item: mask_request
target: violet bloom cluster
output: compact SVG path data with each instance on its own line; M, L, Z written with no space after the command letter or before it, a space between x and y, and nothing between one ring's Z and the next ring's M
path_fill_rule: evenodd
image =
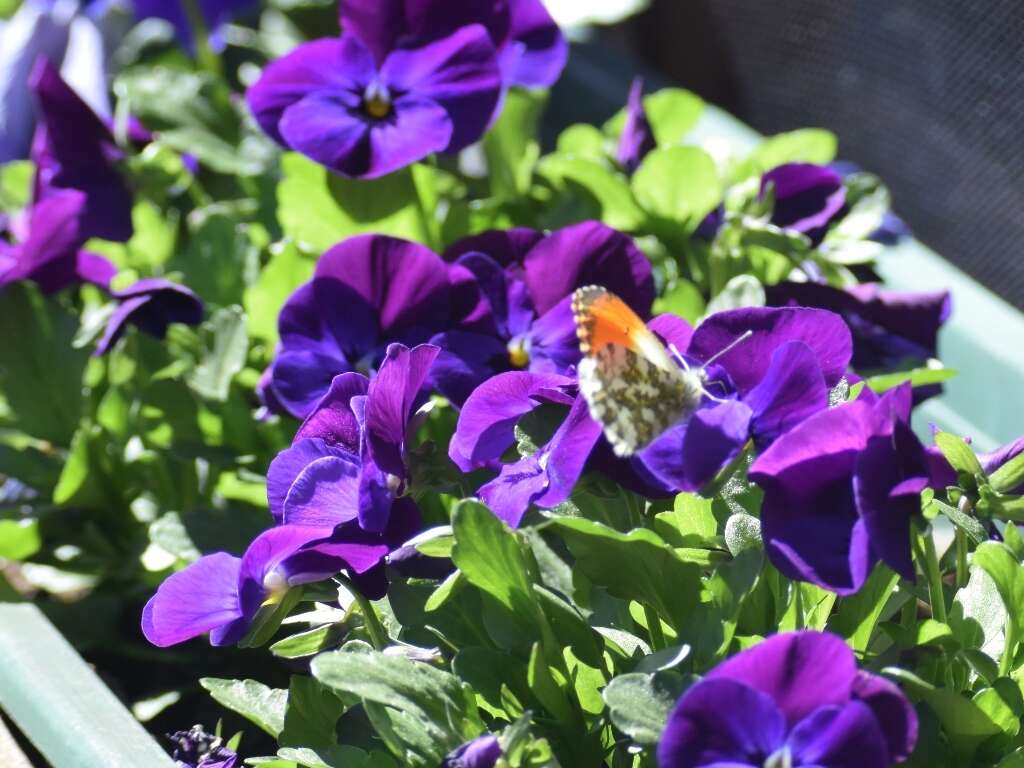
M841 315L851 330L854 340L854 351L852 366L861 372L893 370L908 364L921 365L937 355L938 332L951 313L951 300L948 291L907 292L887 290L871 282L840 290L823 284L784 282L766 289L769 304L776 306L807 306L827 309Z
M137 281L129 287L109 291L117 304L96 347L94 354L99 356L107 353L124 333L129 324L158 339L163 339L171 323L181 323L189 325L196 325L203 321L204 310L202 302L196 294L186 287L161 278L150 278Z
M806 163L792 163L779 166L765 173L761 179L761 196L766 196L770 190L774 200L771 218L771 224L806 235L814 245L819 244L825 236L828 226L844 211L846 200L846 189L841 176L829 167Z
M641 317L649 316L654 297L654 282L649 262L629 237L598 222L583 222L547 234L527 229L487 232L455 242L445 253L455 282L464 286L467 282L475 288L477 297L457 327L435 336L431 341L442 348L433 377L439 392L460 406L476 387L495 374L519 368L538 373L567 374L581 359L570 303L573 290L587 284L614 285L619 296Z
M480 496L506 523L517 526L531 504L549 508L567 500L592 455L599 467L624 483L652 495L698 490L739 454L751 439L761 450L811 416L828 408L830 390L841 380L851 355L850 333L838 315L815 309L752 308L729 311L710 316L695 330L681 319L667 314L654 319L648 327L685 356L691 365L701 366L749 330L743 344L719 357L708 371L709 387L717 392L715 401L707 397L696 412L673 426L627 462L610 458L600 425L590 417L585 400L577 392L575 376L512 371L493 377L477 388L464 404L448 453L462 471L500 466L499 476L479 489ZM535 453L502 466L501 459L514 443L514 426L521 417L544 404L569 406L568 414L548 442Z
M917 742L918 720L914 709L900 689L882 677L857 669L854 654L841 637L825 633L807 631L776 635L720 664L684 693L672 710L657 750L658 768L885 768L908 759Z
M750 466L749 477L765 491L761 513L762 533L768 557L780 572L791 578L812 582L843 595L854 593L864 584L874 564L880 560L906 579L915 579L910 540L912 519L920 513L920 494L926 487L937 484L928 454L909 426L912 388L907 383L877 398L865 389L858 399L814 415L777 440Z
M172 645L208 632L213 645L235 644L247 635L261 607L277 603L291 587L321 581L346 571L364 595L376 600L387 591L384 559L417 532L422 524L416 504L403 494L408 479L405 446L416 399L437 349L427 346L411 349L393 344L373 382L355 373L342 374L298 432L292 446L278 455L268 471L267 496L275 525L255 539L241 558L225 553L207 555L166 579L143 611L142 628L147 640L160 647Z
M437 152L455 152L478 140L491 122L507 85L547 86L556 80L566 59L566 42L538 0L514 0L510 2L472 2L441 5L435 0L410 0L381 3L376 0L347 0L340 5L342 37L306 43L268 66L259 81L248 91L248 104L261 127L281 145L299 152L345 176L370 179L386 175Z
M391 342L413 345L428 341L432 336L450 326L456 302L447 266L437 254L420 244L381 235L353 236L328 250L318 262L312 280L296 290L286 302L278 318L280 345L271 368L269 387L264 388L268 402L276 403L297 418L305 418L328 390L336 375L347 372L375 372Z

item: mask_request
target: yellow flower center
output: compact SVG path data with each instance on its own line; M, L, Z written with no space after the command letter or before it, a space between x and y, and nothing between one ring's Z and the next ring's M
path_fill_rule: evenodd
M508 349L509 360L512 367L518 369L524 369L529 365L530 359L529 347L527 342L521 339L514 339L508 343L507 349Z

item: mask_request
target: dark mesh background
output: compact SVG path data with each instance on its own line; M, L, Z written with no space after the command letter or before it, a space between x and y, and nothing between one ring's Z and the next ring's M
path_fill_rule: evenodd
M630 32L634 51L684 85L728 109L761 132L772 133L804 126L824 126L839 134L841 156L883 176L893 191L896 209L908 221L918 238L1016 305L1024 308L1024 0L657 0L650 11L633 22Z

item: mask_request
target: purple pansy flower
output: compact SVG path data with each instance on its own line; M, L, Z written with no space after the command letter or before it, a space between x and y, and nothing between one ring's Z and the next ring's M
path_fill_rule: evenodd
M115 241L127 241L132 235L132 194L116 167L122 156L107 125L63 80L55 68L44 58L39 58L33 70L30 84L36 99L40 121L32 148L31 158L36 166L33 198L38 202L67 189L79 190L86 196L81 216L81 233L84 239L95 237Z
M719 313L705 320L696 331L681 319L667 314L653 319L649 328L699 366L748 331L752 334L739 347L721 356L709 372L709 385L720 402L708 400L692 415L671 428L627 462L602 458L602 472L629 470L629 483L646 488L653 495L701 488L751 440L763 447L809 416L828 407L829 389L842 378L850 355L850 334L838 316L819 310L753 308ZM577 394L574 376L510 372L494 377L477 388L464 404L448 455L462 470L500 466L499 476L479 489L479 495L497 515L511 525L518 525L530 504L550 508L568 499L594 448L603 445L601 426L590 417L585 399ZM514 426L519 418L544 403L570 406L569 413L550 440L536 453L501 467L500 458L514 443Z
M203 316L203 303L188 287L158 278L142 279L127 288L111 291L118 303L94 352L97 356L105 354L121 336L129 322L152 336L161 339L165 336L169 325L176 322L191 325L201 323Z
M547 237L538 232L524 229L488 232L459 241L446 252L453 274L468 273L474 278L483 311L474 312L455 329L441 333L431 341L443 349L435 367L434 382L439 391L455 403L462 404L475 387L492 375L517 368L537 373L567 373L580 359L579 347L571 310L571 294L576 288L593 283L614 286L618 295L642 317L648 316L655 295L650 263L629 237L598 222L584 222L555 231Z
M854 340L853 367L859 371L892 370L908 362L920 364L936 356L938 332L950 315L951 301L948 291L908 292L884 290L876 284L862 284L843 290L820 284L785 282L767 288L768 303L774 306L798 305L827 309L841 315L852 331Z
M222 552L205 556L167 578L144 608L141 628L148 641L159 647L167 647L207 633L214 646L235 644L245 636L261 606L278 601L289 588L330 578L345 569L353 575L363 574L378 566L391 547L384 538L345 531L345 536L330 527L313 528L291 525L270 528L255 539L241 558Z
M877 398L863 392L859 399L814 415L778 439L750 466L749 477L765 491L761 513L762 533L769 558L782 573L791 578L812 582L843 595L858 591L879 558L903 577L914 580L910 543L912 519L920 512L920 492L933 482L926 452L908 424L912 397L908 383Z
M177 40L187 50L192 51L194 47L193 31L186 5L194 0L132 0L136 19L159 18L169 22L174 28ZM223 49L225 42L223 34L223 27L239 14L258 7L258 0L198 0L197 5L209 34L210 46L217 51Z
M841 638L827 633L805 631L776 635L720 664L683 694L672 711L658 747L658 768L887 768L908 758L917 742L918 722L915 710L900 689L886 679L857 669L854 654Z
M656 140L645 111L643 101L643 79L638 77L633 80L628 97L625 122L619 140L616 157L619 164L626 172L632 174L649 152L656 148Z
M35 128L36 118L29 81L32 68L41 56L62 70L62 75L98 113L106 115L110 112L105 64L107 52L104 39L111 30L103 17L106 3L93 3L81 9L70 3L48 0L25 0L9 20L0 23L0 163L27 158Z
M201 725L197 725L188 731L180 731L167 736L175 745L172 757L176 762L177 768L235 768L239 760L237 753L225 746L221 738L207 733Z
M815 245L823 239L829 224L838 216L845 206L846 190L841 177L832 168L806 163L791 163L779 166L765 173L761 179L761 195L765 195L771 186L775 200L770 223L777 226L807 235Z
M282 308L278 321L281 343L272 368L272 386L277 399L297 418L305 418L328 390L336 374L352 371L370 372L376 368L390 343L420 344L448 326L452 307L448 268L439 256L423 245L380 235L352 237L328 250L318 262L312 280L295 291Z
M448 755L443 762L441 768L494 768L498 760L502 758L504 754L498 739L493 734L484 734L461 746Z
M540 0L467 0L443 4L432 0L341 0L341 23L343 28L358 36L372 53L378 63L383 62L389 52L411 40L447 37L461 27L478 24L484 27L496 51L504 85L537 88L549 87L558 79L568 59L568 43Z
M14 227L16 238L13 244L0 242L0 285L25 280L33 280L47 293L53 293L77 282L90 282L106 288L116 272L116 267L102 256L80 250L86 239L82 232L82 213L86 204L85 194L75 190L65 190L53 194L31 207Z
M406 445L417 400L438 348L425 344L411 349L392 343L376 376L371 380L357 373L344 373L334 378L329 390L297 432L292 446L277 456L268 471L268 496L271 513L279 523L317 527L354 522L364 529L378 534L387 528L394 504L412 502L401 498L409 479Z
M370 179L386 175L437 152L459 150L479 139L488 125L500 98L501 78L494 49L485 29L476 24L459 28L444 38L408 41L377 59L358 35L348 31L339 39L325 39L307 43L267 66L260 80L248 90L248 102L262 129L282 145L299 152L345 176Z

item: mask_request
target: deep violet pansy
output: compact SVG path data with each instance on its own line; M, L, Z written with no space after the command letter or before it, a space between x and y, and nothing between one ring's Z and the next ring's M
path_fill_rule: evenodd
M117 304L96 347L95 355L105 355L122 335L130 323L155 338L163 339L171 322L195 325L202 321L204 312L203 303L196 294L186 287L160 278L148 278L136 282L127 288L111 290L112 295Z
M865 391L858 399L813 415L774 442L752 465L747 476L765 491L761 513L762 534L770 561L789 578L808 581L844 595L856 592L867 578L873 565L880 560L906 579L915 579L911 551L911 522L920 512L920 492L934 482L927 453L909 426L911 391L907 383L876 398Z
M907 759L917 743L918 721L915 710L899 688L882 677L857 669L855 655L842 638L828 633L803 631L775 635L723 662L683 693L671 712L657 749L658 768L886 768Z
M378 63L385 61L388 53L408 40L443 38L468 25L481 24L495 48L504 85L537 88L549 87L558 79L568 59L568 42L540 0L461 0L457 3L442 3L434 0L342 0L340 7L341 26L361 38Z
M446 757L440 768L495 768L498 761L504 754L500 744L498 738L491 734L484 734L460 746Z
M86 194L76 190L62 190L48 196L23 213L13 227L15 238L13 243L0 242L0 285L26 280L36 282L45 293L54 293L77 282L90 282L106 289L116 272L116 267L102 256L81 250L87 238L82 232L83 214L86 204Z
M412 349L392 343L376 376L371 380L357 373L341 373L296 433L292 446L276 456L268 472L268 498L271 513L278 523L318 527L354 522L362 529L376 533L386 531L395 503L412 504L402 496L410 479L405 445L413 426L417 400L438 348L423 344Z
M948 291L930 291L914 292L887 290L870 283L842 289L816 283L783 282L766 289L769 304L776 306L805 306L823 308L840 314L852 331L854 342L853 367L859 371L892 370L907 364L922 364L936 356L939 330L949 317L951 310L951 299Z
M437 254L420 244L381 235L366 235L350 238L328 250L318 261L312 280L295 291L283 307L278 319L280 345L271 368L271 384L275 397L293 417L305 418L328 390L336 374L355 371L368 373L376 370L391 342L413 345L425 341L449 325L452 307L448 267Z
M654 282L649 262L631 238L599 222L587 221L554 231L549 235L526 229L487 232L458 241L446 251L454 283L467 273L479 296L482 309L463 311L458 326L431 339L442 349L432 376L438 390L456 404L463 403L476 386L497 373L518 369L539 373L567 374L580 360L579 346L571 310L571 295L575 289L588 284L612 285L620 297L642 317L648 317L654 297Z
M355 33L345 32L341 38L319 40L304 44L267 66L258 82L249 89L247 99L254 116L265 132L278 142L345 176L369 179L381 177L437 152L456 151L478 140L490 122L501 94L501 76L493 45L484 27L473 23L440 38L408 40L378 59Z
M30 157L36 166L33 196L36 203L68 189L81 191L85 197L80 226L83 240L94 237L114 241L127 241L132 235L132 194L116 165L123 155L118 147L108 126L61 77L58 71L44 58L40 58L33 69L30 84L39 114L39 122Z
M777 226L807 235L815 245L823 239L829 225L844 209L846 198L846 190L841 176L829 167L806 163L789 163L777 167L765 173L761 179L761 193L763 197L771 189L774 201L770 222Z

